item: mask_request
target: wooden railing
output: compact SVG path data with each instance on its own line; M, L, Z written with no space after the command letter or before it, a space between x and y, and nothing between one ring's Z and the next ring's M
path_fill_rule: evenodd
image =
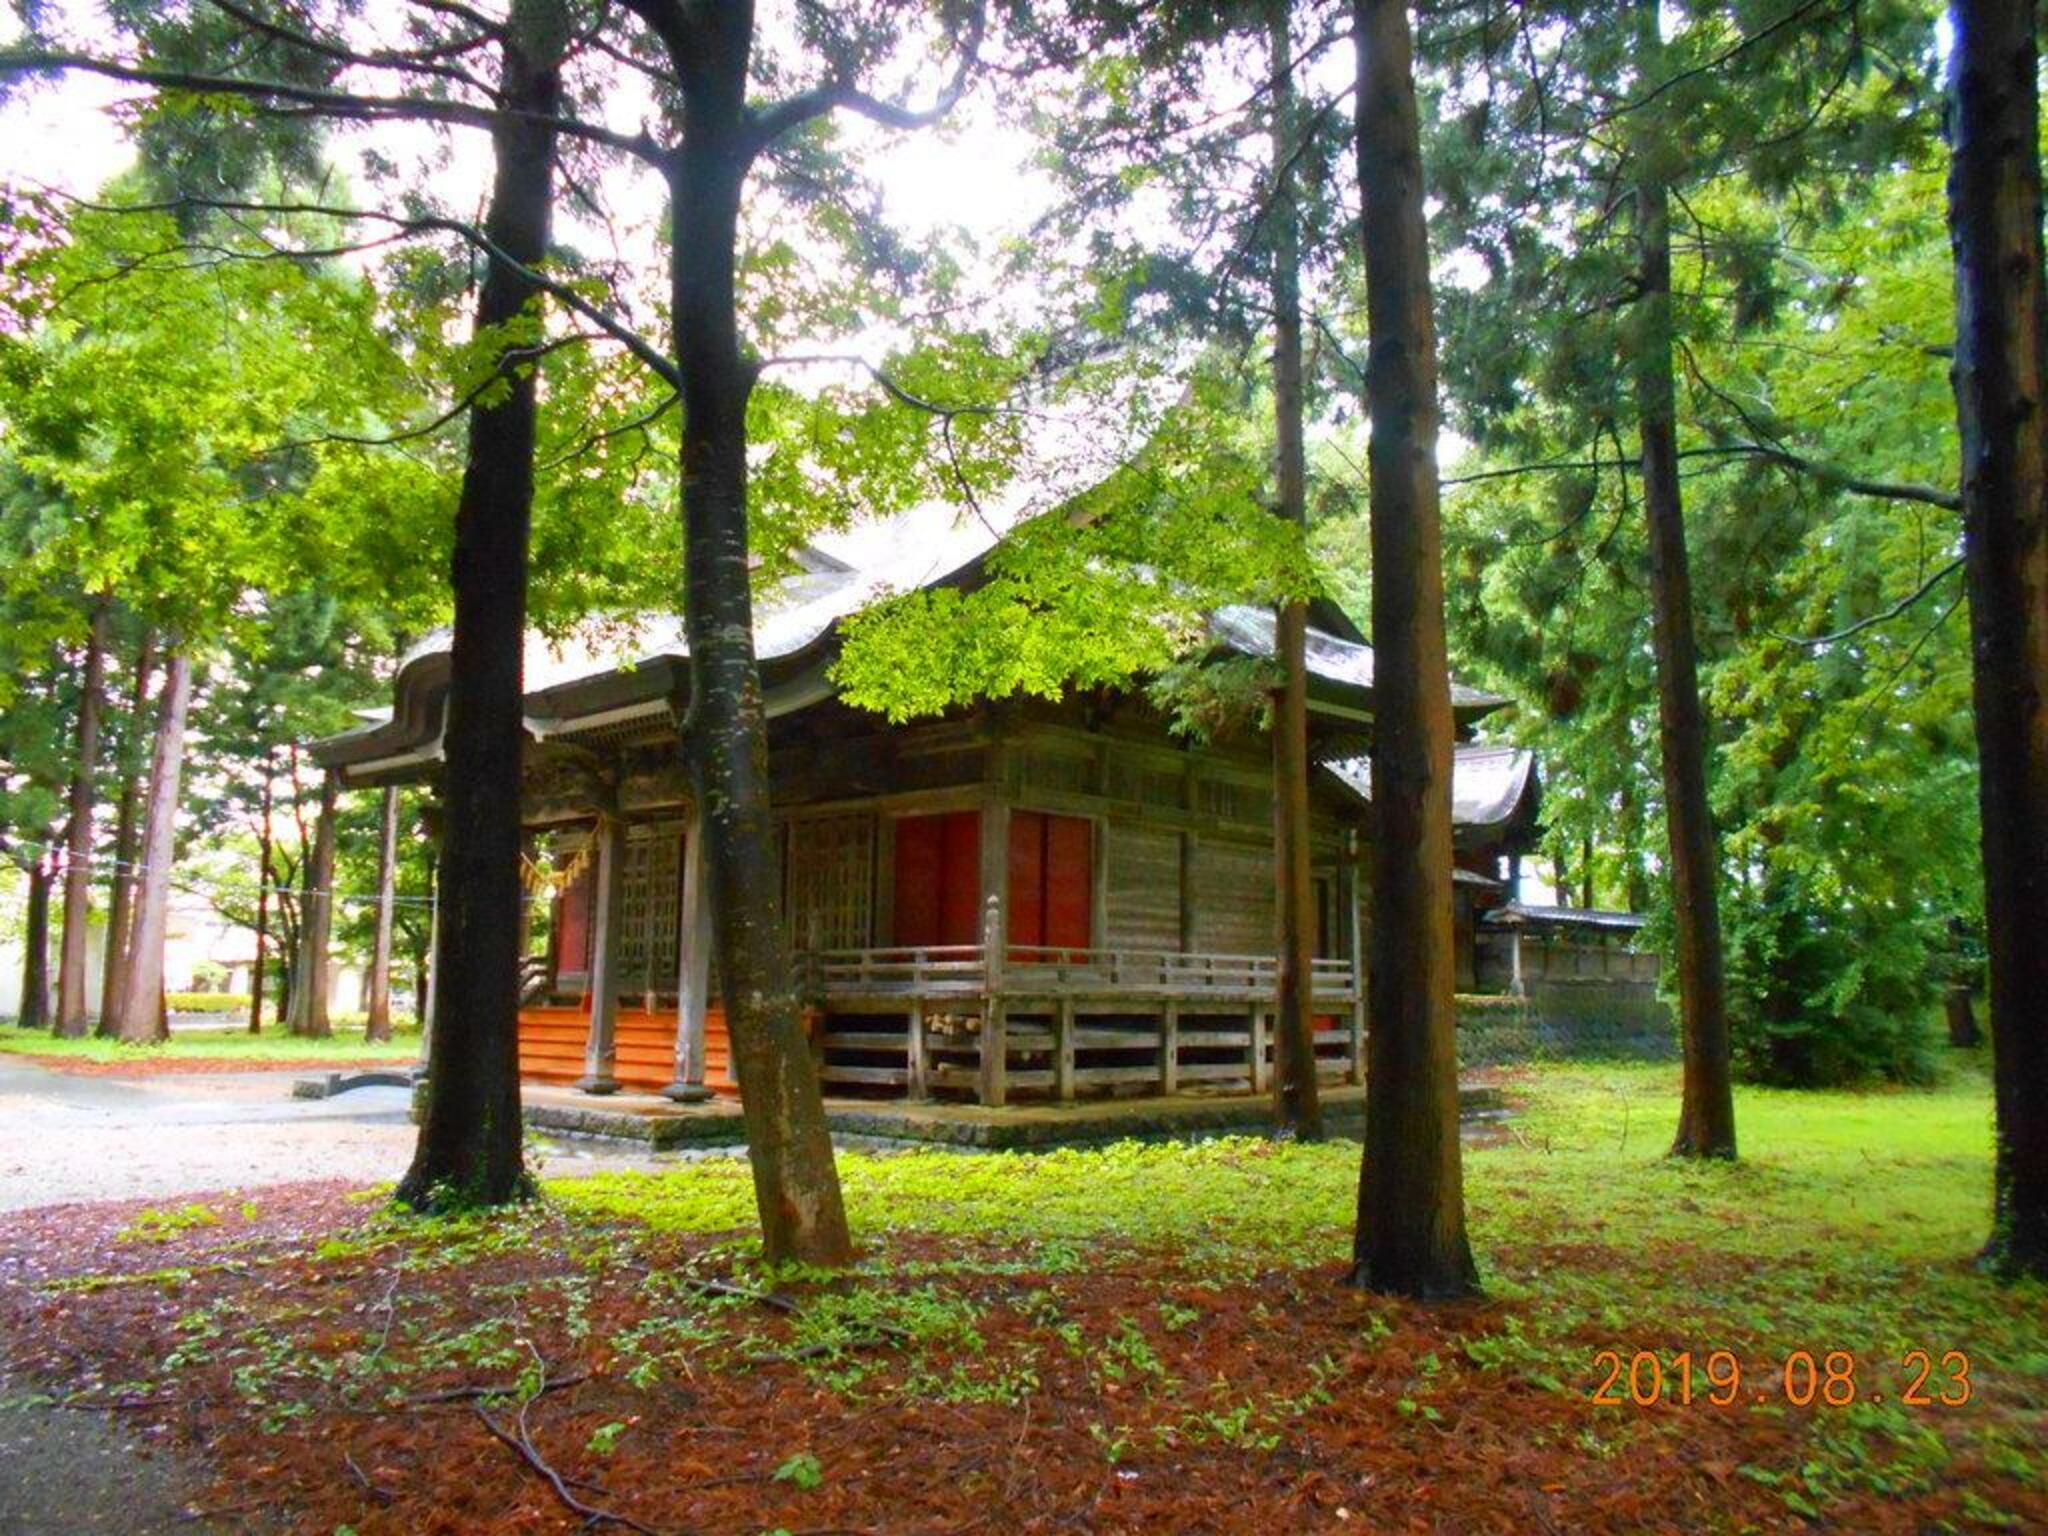
M1276 957L1125 949L1089 949L1011 944L995 952L983 945L917 946L807 951L797 957L804 988L816 997L898 994L924 996L1007 994L1045 995L1110 993L1153 996L1270 997L1279 983ZM1312 995L1333 1001L1352 997L1353 975L1349 960L1323 958L1312 962Z

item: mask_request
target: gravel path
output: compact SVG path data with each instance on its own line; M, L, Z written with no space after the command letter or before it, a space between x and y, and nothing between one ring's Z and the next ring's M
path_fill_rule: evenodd
M328 1177L360 1178L366 1183L395 1178L410 1158L414 1137L403 1088L365 1088L328 1100L292 1100L289 1086L302 1072L289 1070L135 1078L94 1077L63 1072L0 1055L0 1211L79 1201L166 1196Z
M337 1178L370 1184L395 1180L410 1162L416 1134L409 1117L409 1088L362 1087L326 1100L294 1100L289 1091L298 1078L325 1075L305 1068L134 1078L68 1074L13 1056L0 1055L0 1212L85 1201L183 1197L216 1190L248 1190L275 1184ZM554 1177L601 1169L668 1166L684 1159L673 1153L654 1155L630 1145L564 1139L545 1147L544 1169Z

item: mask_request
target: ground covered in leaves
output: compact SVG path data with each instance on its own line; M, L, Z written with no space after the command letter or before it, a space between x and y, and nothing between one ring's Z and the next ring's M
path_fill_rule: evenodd
M378 1193L317 1184L165 1208L67 1207L0 1222L0 1316L13 1378L201 1457L217 1478L210 1509L253 1509L313 1532L805 1532L1418 1530L1530 1532L1835 1529L1861 1531L2048 1529L2048 1295L1994 1284L1969 1264L1987 1219L1989 1098L1974 1068L1938 1090L1860 1095L1742 1094L1743 1163L1681 1168L1660 1156L1676 1113L1667 1068L1577 1069L1521 1076L1511 1132L1468 1153L1468 1188L1488 1298L1429 1309L1362 1295L1340 1285L1358 1162L1355 1146L1283 1147L1248 1139L1038 1155L846 1154L841 1163L866 1258L851 1276L764 1272L746 1232L751 1195L737 1162L553 1182L546 1202L511 1215L431 1223L392 1215Z

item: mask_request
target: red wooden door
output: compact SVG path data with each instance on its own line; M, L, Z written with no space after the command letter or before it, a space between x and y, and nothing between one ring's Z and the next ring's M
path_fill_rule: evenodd
M1008 894L1008 939L1012 945L1031 948L1086 949L1092 942L1093 826L1087 819L1016 810L1011 817Z
M1084 949L1092 945L1093 882L1092 823L1083 818L1054 816L1046 818L1046 943L1054 947Z
M895 823L893 942L899 946L965 945L979 943L980 812L964 811L949 814L905 817Z

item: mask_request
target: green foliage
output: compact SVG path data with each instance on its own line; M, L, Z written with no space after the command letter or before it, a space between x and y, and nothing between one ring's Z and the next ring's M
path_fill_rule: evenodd
M245 1010L251 1001L247 995L222 992L173 992L166 994L165 1005L168 1011L176 1013L210 1013L229 1014Z
M1765 1081L1811 1083L1925 1076L1927 1004L1951 965L1951 924L1974 924L1976 841L1966 642L1955 577L1935 577L1959 546L1954 514L1921 498L1862 494L1849 478L1931 488L1954 483L1953 405L1940 352L1953 320L1936 151L1911 70L1878 69L1854 43L1817 29L1771 31L1738 7L1702 6L1665 18L1662 48L1645 55L1638 6L1580 12L1557 34L1446 41L1444 47L1536 48L1551 72L1542 127L1522 109L1471 111L1451 91L1438 98L1429 151L1442 235L1462 277L1441 290L1449 417L1483 452L1455 469L1446 506L1446 584L1453 651L1466 672L1521 702L1506 730L1543 759L1546 825L1577 900L1589 852L1595 901L1657 911L1668 942L1664 890L1650 878L1664 838L1629 368L1631 247L1624 219L1595 192L1658 164L1682 195L1675 265L1681 453L1715 815L1723 843L1722 911L1741 1066ZM1932 47L1932 9L1902 3L1861 18L1900 60ZM1605 131L1616 70L1659 81ZM1531 195L1553 216L1519 217Z
M902 594L866 609L851 622L834 676L849 701L899 720L936 712L977 697L1040 696L1164 675L1185 679L1211 648L1205 615L1226 603L1270 601L1320 590L1300 533L1261 506L1265 461L1255 433L1243 414L1244 394L1227 369L1212 367L1201 373L1187 398L1166 413L1140 455L1064 505L1018 525L988 557L989 579L973 591L936 588ZM1183 680L1185 696L1195 699L1199 688Z
M801 1491L811 1491L821 1486L824 1480L822 1465L814 1454L803 1452L789 1457L774 1470L773 1481L787 1483Z
M320 585L356 592L391 613L419 612L433 583L412 561L383 562L348 532L372 516L359 475L365 449L349 443L315 441L337 399L363 419L410 404L409 384L397 353L379 330L375 291L336 265L260 259L260 243L222 238L210 257L192 251L167 216L149 212L85 210L62 221L61 239L32 255L13 290L15 323L0 343L0 410L8 422L8 455L35 528L11 581L75 583L88 592L114 592L133 610L192 640L212 640L236 622L248 592ZM433 477L408 463L406 477L373 476L376 525L397 530L432 515Z
M116 1242L164 1242L195 1229L219 1225L221 1216L209 1206L196 1202L173 1208L146 1208L138 1212L134 1220L116 1234Z
M1936 961L1948 936L1944 924L1901 903L1873 910L1866 899L1829 882L1818 890L1799 875L1778 873L1730 905L1724 926L1734 1046L1741 1069L1755 1080L1796 1086L1884 1078L1900 1082L1926 1082L1933 1074L1936 1042L1931 1011L1943 978Z

